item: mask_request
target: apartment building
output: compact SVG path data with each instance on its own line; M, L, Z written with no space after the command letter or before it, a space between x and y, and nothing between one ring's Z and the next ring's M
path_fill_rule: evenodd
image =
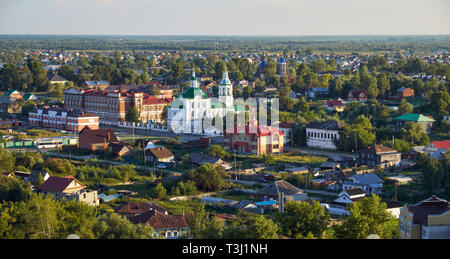
M159 123L164 120L163 115L164 106L168 106L172 100L168 98L157 98L142 92L132 92L121 89L117 90L100 91L95 89L83 90L79 90L75 88L71 88L64 92L64 102L66 108L82 108L87 112L98 114L101 124L115 124L119 121L125 121L126 113L131 107L136 107L140 115L140 120L144 122L151 121Z
M85 126L89 126L92 129L99 129L99 117L95 114L83 111L83 110L78 108L74 109L69 109L57 107L40 107L36 108L29 112L28 116L28 120L30 125L38 128L49 128L58 129L75 132L80 132Z
M399 221L399 239L450 239L450 205L448 201L439 198L433 195L432 197L418 203L419 204L411 205L405 204L400 211Z

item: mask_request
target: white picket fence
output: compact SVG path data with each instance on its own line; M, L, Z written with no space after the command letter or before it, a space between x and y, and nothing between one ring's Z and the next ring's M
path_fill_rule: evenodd
M169 132L170 130L168 126L167 125L157 124L150 121L149 121L146 123L125 122L117 122L117 126L121 128L132 128L136 129L149 130L162 131Z

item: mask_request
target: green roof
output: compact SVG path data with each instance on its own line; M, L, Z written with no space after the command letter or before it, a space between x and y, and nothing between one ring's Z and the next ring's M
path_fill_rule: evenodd
M23 99L26 100L27 100L34 94L28 93L27 93L23 95Z
M426 116L422 115L423 114L419 114L409 113L411 114L406 114L399 116L394 119L399 120L416 122L434 122L435 120Z
M239 105L235 105L235 107L234 105L235 111L249 111L249 109L247 107Z
M217 101L211 101L211 108L215 109L216 108L224 108L226 107L225 103L224 103Z
M9 89L11 90L6 91L4 95L5 96L9 96L16 91L18 90L13 89Z
M201 96L203 100L204 99L209 98L208 95L199 88L197 87L189 87L188 89L183 92L182 97L186 99L192 99L196 96Z

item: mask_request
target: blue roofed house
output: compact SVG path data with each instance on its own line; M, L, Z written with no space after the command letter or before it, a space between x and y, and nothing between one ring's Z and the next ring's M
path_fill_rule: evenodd
M377 175L374 173L366 173L364 174L358 174L348 177L347 180L342 183L342 189L344 190L358 187L365 191L368 194L374 193L376 194L380 194L382 190L384 181Z

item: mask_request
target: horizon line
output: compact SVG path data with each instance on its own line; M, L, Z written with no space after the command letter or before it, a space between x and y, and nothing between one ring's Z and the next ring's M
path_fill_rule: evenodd
M421 33L413 34L415 33L403 34L63 34L31 33L0 33L0 36L155 36L159 37L164 36L187 36L185 37L194 36L205 36L209 37L213 36L215 37L219 36L226 37L234 37L238 36L249 37L293 37L314 36L318 37L331 36L450 36L450 33L444 34L425 34Z

